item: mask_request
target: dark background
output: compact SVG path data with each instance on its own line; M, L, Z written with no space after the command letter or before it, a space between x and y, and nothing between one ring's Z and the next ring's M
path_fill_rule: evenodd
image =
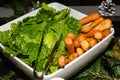
M39 0L38 1L43 2L48 2L46 3L54 2L58 2L68 6L74 6L77 5L75 6L80 5L78 6L83 5L100 5L101 2L106 0ZM2 6L6 4L10 3L14 1L18 1L16 0L0 0L0 6ZM120 0L112 0L114 4L115 3L116 5L120 5ZM38 0L25 0L26 1L36 1ZM17 0L20 1L25 1L23 0Z
M70 5L74 6L75 5L81 6L79 5L99 5L102 1L106 1L104 0L46 0L49 2L56 2L54 1L59 2L68 6ZM115 5L120 5L120 0L113 0L113 3L117 4Z

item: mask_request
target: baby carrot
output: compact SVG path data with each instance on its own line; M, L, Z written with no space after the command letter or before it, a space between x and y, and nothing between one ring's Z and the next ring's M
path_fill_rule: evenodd
M95 36L93 35L99 30L93 30L93 29L87 33L86 34L87 38Z
M85 25L86 24L99 18L100 17L99 13L95 12L96 13L93 13L81 19L80 22L81 25Z
M58 65L59 67L63 67L67 64L67 60L66 56L62 55L58 58Z
M80 47L80 41L77 39L75 39L73 43L74 43L74 46L75 48Z
M89 48L89 44L87 40L85 40L87 39L83 40L80 42L81 48L85 51L87 51Z
M73 40L75 40L75 35L71 32L66 36L69 37Z
M94 46L97 42L98 41L93 38L87 38L87 40L89 44L90 48Z
M87 26L83 26L80 31L86 33L93 29L94 27L104 20L104 19L105 18L101 17L99 18L93 22L89 25Z
M81 34L83 33L79 34L78 38L77 39L79 42L85 39L86 39L86 34Z
M83 54L84 52L82 48L76 48L76 52L80 55L79 56Z
M66 37L64 41L65 44L68 52L70 54L75 52L73 41L70 37Z
M108 30L104 30L103 33L102 31L103 37L105 37L111 33L110 29L106 29Z
M99 41L100 40L104 37L103 36L102 31L96 31L98 32L94 33L94 38Z
M79 54L75 52L76 53L73 53L69 56L68 61L69 62L73 61L73 60L79 56Z
M111 28L112 22L110 19L106 19L104 20L95 27L94 29L97 30L103 31Z

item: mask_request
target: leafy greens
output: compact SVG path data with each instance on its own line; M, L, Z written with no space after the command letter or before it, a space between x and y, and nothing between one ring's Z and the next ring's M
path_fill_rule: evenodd
M44 31L45 31L44 36L43 42L42 44L41 53L38 59L39 63L38 61L37 67L37 71L41 71L43 68L44 64L45 64L48 57L57 40L59 39L61 33L62 34L63 34L62 40L57 52L54 58L52 63L51 64L47 74L53 73L54 72L60 68L57 65L57 59L59 55L63 54L67 55L67 52L65 48L64 39L69 32L73 32L76 36L77 35L81 26L78 20L70 16L70 9L64 9L60 11L55 11L57 10L53 8L48 6L47 4L43 3L41 7L36 15L31 17L29 16L25 18L21 21L19 21L16 23L12 23L11 26L11 30L7 30L7 31L0 32L0 44L1 42L4 46L4 52L8 54L13 54L11 55L16 56L19 58L24 62L30 66L33 67L35 66L35 60L37 56L37 52L40 44L43 32Z

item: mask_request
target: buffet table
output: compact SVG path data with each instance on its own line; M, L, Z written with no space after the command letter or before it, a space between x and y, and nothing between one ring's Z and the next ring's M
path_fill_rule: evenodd
M20 70L13 64L7 59L2 55L0 53L0 79L3 80L30 80L30 78ZM115 28L115 35L114 36L116 37L120 37L120 12L119 8L120 10L120 6L117 6L116 13L114 16L108 17L106 17L112 19L113 23L113 27ZM97 12L98 11L97 6L70 6L70 7L86 14L89 14L93 12ZM77 76L78 78L78 76L81 72L80 70L79 72L72 76L69 80L74 80ZM88 68L89 68L90 65L92 65L92 63L90 64L83 69L82 72ZM97 59L101 57L100 56L98 57L97 58Z

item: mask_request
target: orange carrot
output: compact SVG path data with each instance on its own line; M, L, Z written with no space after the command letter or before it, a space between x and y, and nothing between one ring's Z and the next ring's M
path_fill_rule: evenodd
M75 52L73 41L70 37L66 37L64 41L65 44L68 52L70 54Z
M86 34L87 38L91 37L95 36L93 35L99 30L92 30L87 33Z
M111 28L112 22L110 19L106 19L104 20L100 23L94 28L96 30L103 31Z
M93 38L87 38L87 40L90 46L90 48L94 46L97 42L98 41Z
M80 47L80 43L78 39L75 39L73 43L74 43L74 46L75 48Z
M110 29L106 29L108 30L104 30L102 33L103 35L103 39L104 38L110 34L111 33Z
M80 55L79 56L83 54L84 52L82 48L76 48L76 52Z
M58 65L59 67L63 67L67 64L67 60L66 56L62 55L58 58Z
M78 38L77 39L79 42L85 39L86 39L86 34L79 34Z
M83 40L80 42L81 48L85 51L87 51L89 48L89 44L87 40L85 40L87 39Z
M99 41L100 40L104 37L103 36L102 31L96 31L98 32L94 33L94 38Z
M75 35L71 32L66 36L69 37L73 40L75 40Z
M81 19L80 22L81 25L85 25L86 24L99 18L100 17L99 13L95 12L96 13L93 13Z
M69 56L68 61L69 62L73 61L73 60L79 56L79 54L75 52L76 53L73 53Z
M105 18L101 17L99 18L93 22L89 25L87 26L83 26L80 31L86 33L93 29L94 27L104 20L104 19Z

